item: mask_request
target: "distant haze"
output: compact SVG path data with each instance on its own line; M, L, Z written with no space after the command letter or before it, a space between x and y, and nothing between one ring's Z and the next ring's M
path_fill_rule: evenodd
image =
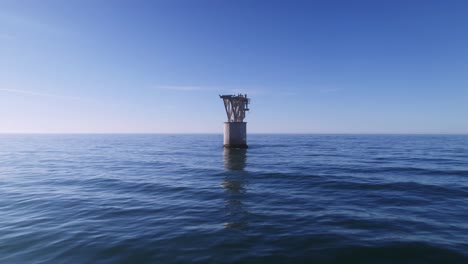
M219 94L247 93L252 102L246 119L250 133L468 133L468 1L150 1L21 1L5 0L0 2L0 133L221 133L226 116Z

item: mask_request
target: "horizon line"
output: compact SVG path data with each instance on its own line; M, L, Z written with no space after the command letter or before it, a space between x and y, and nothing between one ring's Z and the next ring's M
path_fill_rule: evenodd
M0 135L159 135L215 135L223 135L223 132L0 132ZM247 135L455 135L468 136L468 133L415 133L399 132L395 133L355 132L349 132L351 133L343 132L251 132Z

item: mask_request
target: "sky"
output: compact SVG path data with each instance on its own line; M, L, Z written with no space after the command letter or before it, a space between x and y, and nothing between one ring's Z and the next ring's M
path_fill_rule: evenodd
M391 1L330 0L290 1L169 0L165 1L117 0L54 0L0 0L0 133L221 133L226 116L219 94L246 93L252 100L246 119L249 133L381 133L468 134L468 1L395 0Z

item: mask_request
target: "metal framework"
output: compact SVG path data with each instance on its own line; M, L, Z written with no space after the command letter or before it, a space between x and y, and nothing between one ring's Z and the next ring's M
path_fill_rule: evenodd
M247 98L247 94L243 95L241 94L237 94L239 95L220 95L220 96L223 100L228 120L228 122L243 122L243 121L245 117L245 112L249 110L248 105L251 99Z

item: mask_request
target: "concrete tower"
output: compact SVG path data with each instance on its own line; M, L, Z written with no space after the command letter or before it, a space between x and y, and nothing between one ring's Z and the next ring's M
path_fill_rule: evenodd
M247 95L237 94L239 95L219 95L223 100L227 116L227 122L224 123L224 147L229 148L247 148L247 141L246 122L243 122L245 116L245 112L249 110L248 106L250 99L247 98Z

